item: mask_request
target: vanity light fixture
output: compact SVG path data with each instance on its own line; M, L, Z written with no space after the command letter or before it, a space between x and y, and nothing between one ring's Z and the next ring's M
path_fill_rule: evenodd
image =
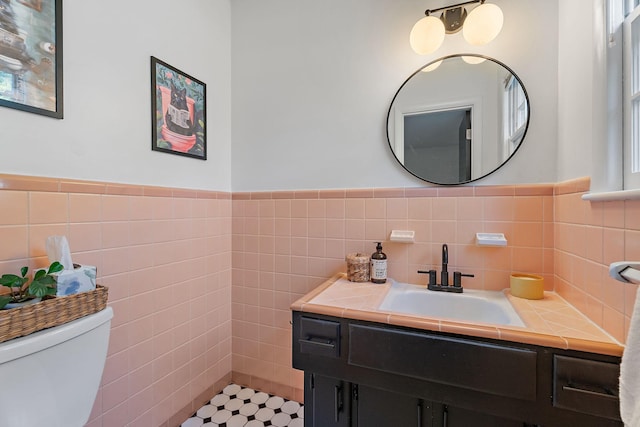
M485 0L472 0L457 4L434 9L429 9L424 12L426 16L418 21L411 30L410 37L410 45L415 52L421 55L425 55L436 51L442 44L446 34L454 34L462 30L464 39L472 45L477 46L486 44L493 40L500 33L503 23L503 14L500 8L494 4L485 3ZM468 13L464 6L476 3L481 3ZM439 18L435 17L431 13L443 11Z

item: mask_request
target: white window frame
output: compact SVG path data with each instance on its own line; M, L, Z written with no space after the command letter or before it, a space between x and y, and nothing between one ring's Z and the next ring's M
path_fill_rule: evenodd
M515 76L511 75L505 84L503 108L504 114L504 145L503 154L504 160L508 159L515 151L521 141L526 129L528 110L527 100L524 91Z
M628 13L623 23L623 109L624 147L623 146L624 189L640 189L640 7L637 6L639 0L627 0L627 9Z

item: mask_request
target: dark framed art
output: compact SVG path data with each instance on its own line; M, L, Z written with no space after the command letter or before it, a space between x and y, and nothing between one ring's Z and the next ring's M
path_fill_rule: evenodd
M206 84L168 64L152 56L151 61L151 91L152 135L152 150L176 154L206 160Z
M20 110L61 119L63 114L62 35L62 0L0 0L0 105Z

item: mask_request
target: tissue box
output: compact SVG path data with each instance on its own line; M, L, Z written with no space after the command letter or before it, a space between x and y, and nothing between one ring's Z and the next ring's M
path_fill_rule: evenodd
M96 289L96 282L97 268L94 266L84 265L80 265L71 270L64 270L53 275L57 278L57 296L65 296L75 294L81 292L91 291Z

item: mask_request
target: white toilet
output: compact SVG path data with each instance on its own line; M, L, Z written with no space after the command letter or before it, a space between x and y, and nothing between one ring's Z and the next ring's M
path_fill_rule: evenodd
M0 427L82 427L88 421L100 383L106 359L110 330L111 319L114 315L110 306L101 311L62 325L44 330L19 338L0 343Z

